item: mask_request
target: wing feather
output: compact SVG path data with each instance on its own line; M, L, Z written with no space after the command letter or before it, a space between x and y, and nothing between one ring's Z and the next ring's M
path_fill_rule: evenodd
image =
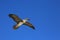
M21 19L16 15L14 14L9 14L9 18L10 17L16 22L18 23L23 20Z
M27 22L23 25L26 25L33 29L35 29L35 28L31 23Z

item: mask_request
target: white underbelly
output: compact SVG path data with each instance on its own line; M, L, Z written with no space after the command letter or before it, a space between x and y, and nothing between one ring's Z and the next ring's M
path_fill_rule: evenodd
M23 22L19 22L17 25L18 27L24 24L27 20L23 20Z
M16 26L19 26L23 25L23 22L21 22Z

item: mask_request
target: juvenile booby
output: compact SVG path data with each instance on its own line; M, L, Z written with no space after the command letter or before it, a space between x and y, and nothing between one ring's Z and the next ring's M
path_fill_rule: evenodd
M9 14L9 18L10 16L17 24L13 26L13 29L18 29L20 27L18 26L25 25L26 25L33 29L35 29L35 28L32 24L27 21L30 19L27 18L23 20L16 15L14 14Z

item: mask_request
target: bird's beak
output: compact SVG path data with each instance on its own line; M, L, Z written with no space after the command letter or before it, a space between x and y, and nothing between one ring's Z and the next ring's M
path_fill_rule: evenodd
M31 19L27 18L25 19L29 20Z

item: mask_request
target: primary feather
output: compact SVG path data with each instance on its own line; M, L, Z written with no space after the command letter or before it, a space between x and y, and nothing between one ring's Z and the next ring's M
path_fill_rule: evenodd
M10 17L16 22L18 23L23 20L21 19L16 15L14 14L9 14L9 18Z
M24 25L26 25L33 29L35 29L35 28L31 23L27 22L25 22Z

